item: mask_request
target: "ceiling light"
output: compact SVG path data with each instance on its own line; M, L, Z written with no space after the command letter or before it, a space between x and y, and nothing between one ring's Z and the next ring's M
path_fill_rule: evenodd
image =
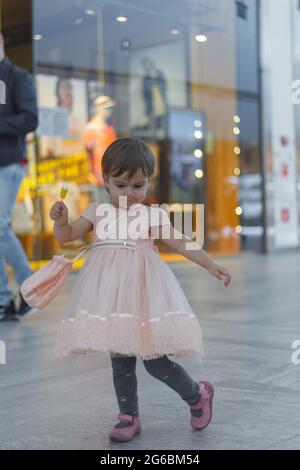
M123 16L118 16L117 18L116 16L116 21L122 23L127 22L127 17Z
M202 34L199 34L195 36L195 40L199 42L206 42L207 40L208 39L206 35Z

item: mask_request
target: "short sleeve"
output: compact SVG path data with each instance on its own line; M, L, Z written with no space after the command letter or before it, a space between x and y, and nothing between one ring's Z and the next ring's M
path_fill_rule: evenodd
M95 203L90 203L81 215L81 217L85 218L86 219L94 225L95 224L96 210L97 204Z

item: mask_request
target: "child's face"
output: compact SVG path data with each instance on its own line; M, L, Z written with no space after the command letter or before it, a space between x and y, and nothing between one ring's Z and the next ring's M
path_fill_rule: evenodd
M119 196L127 196L127 208L134 204L141 203L145 200L149 184L149 178L143 174L142 170L139 169L133 176L129 181L129 179L126 172L118 177L110 176L108 177L104 176L105 185L109 192L112 200L112 203L115 207L119 207Z

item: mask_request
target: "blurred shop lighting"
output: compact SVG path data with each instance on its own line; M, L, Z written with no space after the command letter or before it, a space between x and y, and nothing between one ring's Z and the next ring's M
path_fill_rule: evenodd
M180 31L178 29L174 28L170 30L170 33L173 35L179 35L180 33Z
M116 21L122 23L127 22L127 17L123 16L118 16L117 18L116 16Z
M199 120L195 120L194 122L194 126L198 128L200 128L202 126L202 122Z
M236 123L240 123L240 117L236 115L233 117L234 122Z
M232 227L226 226L222 228L221 232L224 237L229 237L231 236L234 229Z
M87 15L94 16L96 15L96 11L92 9L86 9L85 12Z
M194 156L197 158L202 158L203 154L202 150L200 149L196 149L194 152Z
M128 54L129 54L131 48L131 44L130 40L126 39L122 40L121 44L121 48L123 52L123 53Z
M239 135L240 133L240 129L238 127L234 127L233 132L235 135Z
M195 36L195 40L199 42L206 42L208 38L206 37L208 36L201 34L199 34Z
M202 132L197 130L197 131L194 132L194 135L196 139L201 139L203 137L203 133Z
M204 174L202 170L198 169L195 171L195 176L198 178L202 178Z
M33 37L34 40L39 41L37 40L42 40L43 39L43 35L39 34L34 34Z
M241 232L242 232L244 236L253 237L262 236L263 234L263 227L261 226L245 226L241 227Z
M237 215L241 215L243 213L243 209L241 207L237 207L235 211Z
M240 155L241 154L241 150L240 147L236 146L234 149L234 153L237 155Z

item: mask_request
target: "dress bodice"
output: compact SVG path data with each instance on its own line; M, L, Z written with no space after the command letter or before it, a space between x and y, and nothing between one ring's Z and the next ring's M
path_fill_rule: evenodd
M94 236L93 240L95 247L114 246L136 249L144 249L148 248L157 251L154 242L155 238L151 232L151 227L156 227L160 225L170 224L170 221L164 210L162 218L159 207L149 207L142 204L136 204L128 209L122 208L117 208L109 203L99 204L94 203L89 205L82 215L84 217L93 223L93 228Z

